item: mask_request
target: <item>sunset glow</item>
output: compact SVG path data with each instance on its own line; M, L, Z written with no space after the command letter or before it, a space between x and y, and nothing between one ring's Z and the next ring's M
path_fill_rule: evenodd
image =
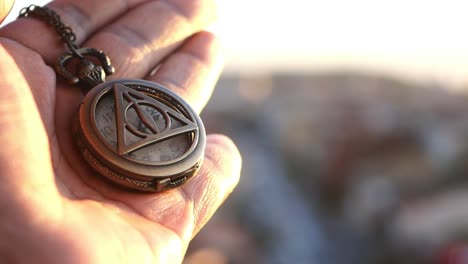
M213 28L223 40L228 54L227 71L250 73L276 71L318 71L347 70L382 73L410 79L446 83L457 86L468 84L468 36L465 32L468 19L464 11L468 9L468 3L464 1L447 0L429 1L416 0L412 1L398 0L387 1L379 0L312 0L308 1L300 0L281 1L269 0L219 0L219 22ZM33 1L18 1L13 15L22 7ZM34 3L42 4L48 1L41 0Z

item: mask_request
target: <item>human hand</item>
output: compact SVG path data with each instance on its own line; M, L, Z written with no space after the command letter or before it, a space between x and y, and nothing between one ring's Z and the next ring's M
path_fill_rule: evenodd
M182 187L162 193L152 194L131 192L116 187L95 174L82 159L75 146L71 131L71 123L83 96L79 88L69 86L57 80L51 66L65 49L53 29L40 20L21 19L0 29L0 194L0 259L10 262L41 263L181 263L190 240L208 220L237 183L241 164L240 155L231 140L219 135L208 135L204 163L198 174ZM221 70L217 41L212 34L200 31L214 20L214 3L209 0L100 0L58 0L49 4L77 34L77 44L102 50L111 58L117 72L108 79L124 78L142 78L162 84L182 96L199 112L207 102ZM152 70L160 64L160 68L152 75Z

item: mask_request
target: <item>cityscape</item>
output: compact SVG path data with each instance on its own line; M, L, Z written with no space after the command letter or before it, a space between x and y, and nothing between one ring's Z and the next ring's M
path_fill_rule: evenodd
M243 154L244 166L239 186L221 209L193 241L185 263L369 263L423 263L452 264L465 263L468 250L468 180L466 176L468 149L468 94L461 92L454 92L436 84L422 85L381 76L347 72L321 74L223 75L211 101L202 115L209 133L223 133L232 137Z

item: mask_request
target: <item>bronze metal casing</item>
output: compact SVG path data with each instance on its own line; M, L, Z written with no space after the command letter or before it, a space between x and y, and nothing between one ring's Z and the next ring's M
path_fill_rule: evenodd
M185 101L177 95L161 85L147 81L128 79L119 79L100 84L87 93L80 107L74 126L74 133L79 148L84 158L95 171L118 185L136 190L153 192L157 192L173 188L182 185L194 175L200 167L204 156L204 151L206 144L206 133L201 119ZM117 88L122 86L131 89L130 93L139 98L149 97L167 106L169 110L184 116L195 128L187 132L183 132L189 142L189 147L183 154L172 160L152 162L132 159L129 155L120 153L117 147L109 145L99 132L96 123L96 108L104 96L110 96ZM117 131L123 127L117 119L115 126ZM117 115L117 102L115 102ZM158 144L157 139L154 144Z

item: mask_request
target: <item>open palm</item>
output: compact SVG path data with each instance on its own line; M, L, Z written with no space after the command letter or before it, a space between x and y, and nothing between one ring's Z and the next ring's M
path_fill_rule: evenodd
M118 188L99 177L83 161L75 146L71 132L71 123L83 96L78 88L69 86L57 80L51 66L65 49L53 29L41 21L26 17L0 29L0 183L0 259L14 262L45 263L181 263L190 240L207 221L237 183L241 164L239 153L230 140L217 134L208 136L204 163L199 173L183 187L162 193L154 194L132 192ZM58 0L49 4L75 32L81 45L103 50L112 60L116 73L109 78L142 78L162 84L185 98L199 112L207 102L221 69L216 39L212 34L201 31L214 20L214 7L212 1L161 0L157 1L143 0Z

